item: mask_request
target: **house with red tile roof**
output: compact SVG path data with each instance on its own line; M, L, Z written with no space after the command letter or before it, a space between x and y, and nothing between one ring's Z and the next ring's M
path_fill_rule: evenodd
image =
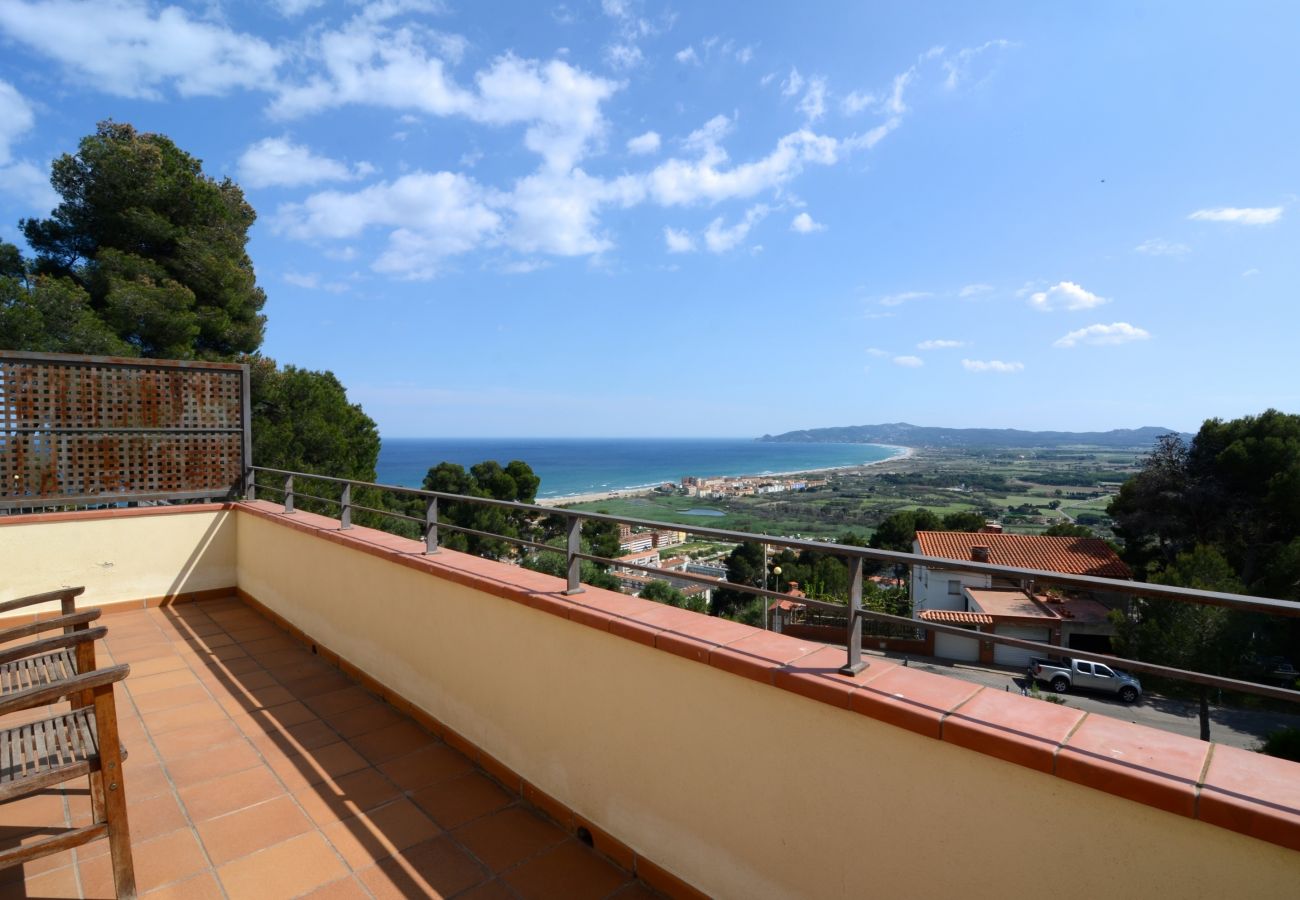
M1112 630L1104 597L1041 593L1031 584L987 574L914 565L912 583L913 616L919 619L1067 647L1107 651ZM1132 573L1104 540L1091 538L975 532L934 532L918 531L912 549L919 555L1060 573L1128 579ZM1033 653L1029 651L953 635L935 633L935 655L952 659L1022 666Z

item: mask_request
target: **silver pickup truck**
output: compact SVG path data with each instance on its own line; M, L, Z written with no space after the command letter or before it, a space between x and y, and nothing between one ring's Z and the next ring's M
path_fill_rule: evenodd
M1138 700L1142 691L1140 681L1127 673L1102 664L1070 659L1056 660L1034 658L1030 661L1028 676L1031 680L1047 683L1055 693L1065 693L1075 688L1085 688L1117 694L1124 703L1132 703Z

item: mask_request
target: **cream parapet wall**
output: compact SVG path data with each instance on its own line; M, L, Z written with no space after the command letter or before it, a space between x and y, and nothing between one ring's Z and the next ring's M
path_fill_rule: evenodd
M87 590L78 603L111 609L116 604L162 601L176 596L228 589L236 586L236 512L220 503L196 506L126 509L42 515L31 525L26 515L0 516L0 563L4 571L2 600L83 584ZM58 611L58 602L23 610L25 615Z
M963 896L1051 891L1062 896L1133 895L1219 898L1230 895L1291 896L1300 874L1300 854L934 740L703 665L248 514L240 514L238 534L240 588L644 856L712 895L740 897ZM1063 867L1060 853L1027 849L1026 835L1048 821L1068 821L1090 863Z

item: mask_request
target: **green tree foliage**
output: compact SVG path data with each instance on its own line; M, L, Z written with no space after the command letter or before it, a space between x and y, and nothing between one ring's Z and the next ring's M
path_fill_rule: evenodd
M278 368L272 359L250 357L254 458L259 465L371 482L375 480L380 441L375 424L357 404L349 403L343 386L332 373L312 371L291 366Z
M762 544L755 542L743 542L735 547L728 556L725 564L728 572L727 582L761 588L764 578L764 553ZM754 602L754 595L729 588L720 588L714 591L713 606L714 613L720 616L726 616ZM761 604L758 623L761 624Z
M1231 675L1239 661L1250 651L1252 617L1224 608L1171 599L1149 598L1136 601L1133 613L1130 617L1117 616L1117 632L1113 640L1121 654L1128 657L1210 674ZM1170 565L1157 565L1149 576L1153 583L1240 594L1244 589L1226 558L1214 548L1201 545L1178 555ZM1209 688L1199 685L1201 739L1209 741Z
M872 548L911 553L917 531L954 531L977 532L987 523L985 517L978 512L964 511L951 513L941 518L928 509L920 508L913 510L902 510L887 517L875 530L869 543Z
M1088 538L1095 536L1094 532L1088 527L1074 523L1062 522L1051 526L1043 532L1044 536L1054 536Z
M81 141L77 155L65 154L53 162L51 182L62 199L49 218L23 220L20 227L36 255L34 274L68 282L85 292L85 306L123 345L116 351L125 355L166 358L227 359L257 350L263 338L265 293L256 285L252 263L245 249L255 214L239 187L228 179L217 181L202 174L201 163L163 135L137 132L131 125L109 121ZM39 343L57 343L57 333ZM73 351L76 341L57 348ZM32 302L43 278L36 278ZM49 319L43 310L38 322Z
M92 308L89 293L71 278L36 275L30 272L14 245L0 242L0 347L41 352L65 352L101 355L132 355L132 350Z
M516 460L503 467L496 461L489 460L476 464L467 471L461 465L445 461L429 469L423 484L424 490L532 504L541 480L525 462ZM533 520L526 512L476 503L445 502L439 505L439 521L504 537L534 539ZM513 545L506 541L451 531L442 542L447 547L497 559L513 554Z
M702 596L687 596L681 591L661 580L651 581L640 593L640 597L668 605L700 613L705 613L709 612L709 606Z

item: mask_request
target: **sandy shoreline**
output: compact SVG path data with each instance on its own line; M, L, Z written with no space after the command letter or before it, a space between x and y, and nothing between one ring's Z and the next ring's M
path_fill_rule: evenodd
M858 471L910 459L916 455L915 448L893 445L876 444L897 451L892 457L860 464L748 475L724 476L699 476L703 478L723 477L755 479L785 477L833 472L845 472ZM637 487L601 492L597 492L548 498L540 498L535 501L538 505L552 507L610 499L643 496L654 492L654 487Z

